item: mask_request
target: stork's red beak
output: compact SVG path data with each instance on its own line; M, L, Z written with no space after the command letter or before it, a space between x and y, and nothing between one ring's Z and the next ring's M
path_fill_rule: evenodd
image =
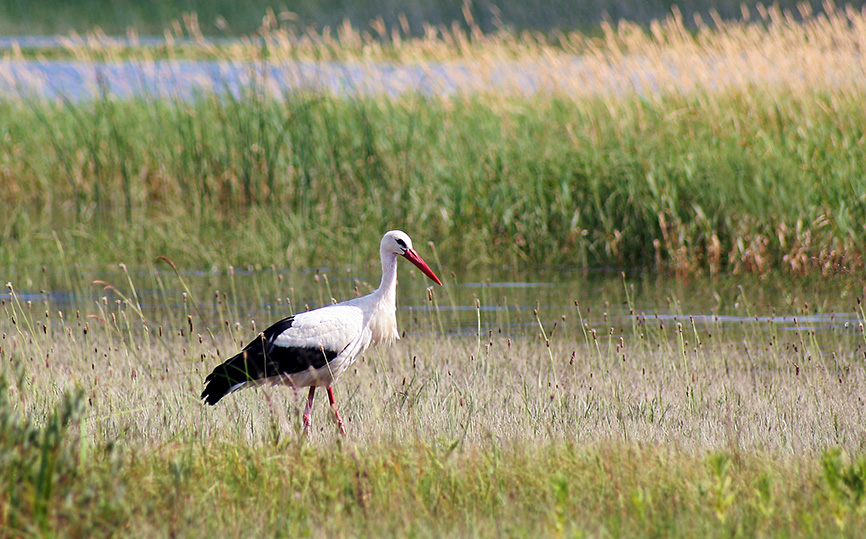
M439 279L419 255L413 249L409 249L402 255L417 267L427 276L436 283L441 286L442 284Z

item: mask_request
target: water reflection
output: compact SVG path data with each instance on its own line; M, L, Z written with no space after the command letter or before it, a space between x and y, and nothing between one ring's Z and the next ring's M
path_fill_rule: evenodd
M600 334L632 337L655 325L707 332L755 331L760 332L858 332L862 316L857 299L864 296L863 282L850 278L795 280L730 276L702 280L678 281L648 273L572 268L536 268L532 270L493 268L460 274L442 270L444 287L429 287L422 274L404 265L400 270L398 317L402 331L467 336L493 333L516 338L536 336L539 332L596 330ZM179 272L156 268L83 270L77 267L72 274L42 269L12 282L20 301L32 309L96 315L112 309L139 309L148 322L169 325L193 315L213 328L227 323L249 326L252 320L261 328L285 315L368 293L378 285L378 268L296 271L275 269L193 270Z

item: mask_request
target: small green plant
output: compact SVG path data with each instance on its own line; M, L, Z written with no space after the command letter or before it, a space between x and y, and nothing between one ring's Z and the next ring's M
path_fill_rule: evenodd
M729 511L736 499L736 495L732 485L733 479L731 474L732 460L730 456L726 454L719 453L710 455L707 459L707 465L711 474L711 482L706 490L705 494L709 497L710 505L716 517L723 526L726 523Z
M556 532L559 536L563 534L569 521L569 509L570 505L569 496L569 481L567 477L563 475L557 475L552 479L551 484L553 492L553 504L554 526Z
M823 452L821 460L823 475L829 498L832 504L834 520L840 529L844 529L850 515L862 516L866 510L866 466L866 456L860 456L851 462L845 453L840 448L834 448Z
M81 391L74 391L64 394L58 403L40 423L21 417L10 399L8 382L0 375L0 490L0 513L7 521L6 527L10 530L28 531L32 524L40 534L49 534L52 526L53 514L58 500L64 497L75 483L79 474L78 448L75 438L68 435L70 428L80 424L82 405Z
M776 501L774 491L774 485L770 476L766 473L762 473L756 480L754 484L754 488L755 506L764 519L768 519L772 517L775 511Z

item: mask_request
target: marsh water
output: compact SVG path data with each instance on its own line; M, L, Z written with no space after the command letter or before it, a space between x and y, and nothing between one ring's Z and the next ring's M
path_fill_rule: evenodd
M576 268L479 268L458 272L432 264L445 285L438 288L406 263L399 269L398 320L402 332L431 333L460 337L497 334L511 338L535 337L553 332L583 334L583 329L628 339L639 330L633 322L650 320L654 325L720 332L795 332L805 329L834 334L862 331L860 301L866 290L863 281L852 276L801 278L739 275L678 279L641 271ZM324 268L304 270L269 268L235 268L175 271L166 264L142 268L71 268L60 271L38 268L25 272L9 270L4 282L11 282L20 301L35 310L104 317L107 311L140 311L146 320L172 325L191 316L214 328L230 323L261 328L289 314L368 293L378 285L378 268Z
M37 96L46 98L87 99L107 94L121 98L139 97L188 99L198 95L230 93L238 97L245 90L256 88L278 98L288 91L304 90L327 91L337 95L372 94L384 93L392 97L414 91L429 95L452 95L461 91L477 92L495 88L530 95L549 88L549 72L555 72L585 89L592 88L599 92L622 91L623 84L643 92L656 90L659 84L636 73L620 81L621 75L612 72L602 76L582 58L575 57L565 64L547 65L541 60L531 63L504 61L481 70L469 63L430 63L422 65L403 65L383 63L289 62L266 65L250 62L185 60L137 62L102 62L59 60L6 60L0 63L0 95Z
M653 77L637 73L602 73L583 58L575 56L554 66L539 58L531 62L501 61L481 68L470 62L427 62L419 64L404 64L381 62L331 62L306 61L266 62L219 60L215 61L176 59L96 61L43 58L16 58L7 56L0 64L0 95L78 100L110 95L114 97L177 98L186 99L200 95L229 93L236 96L252 88L279 97L286 92L301 90L327 91L339 95L375 94L384 93L391 96L414 92L432 95L450 95L460 92L488 91L492 88L530 94L550 89L550 73L599 92L622 91L625 85L637 91L652 91L658 87ZM65 48L75 40L38 36L14 36L0 39L0 51L21 49L48 52ZM164 38L143 36L133 41L123 37L106 37L101 44L107 47L165 46ZM207 40L210 46L240 44L236 39Z
M251 89L278 99L298 90L326 91L335 95L387 95L392 97L409 93L443 96L491 92L528 96L554 91L584 95L654 94L660 91L672 79L694 84L693 71L713 73L713 87L748 86L757 82L785 80L784 67L770 63L757 67L735 55L718 54L694 57L688 69L670 60L655 64L650 58L632 54L622 58L615 64L575 55L555 59L537 58L529 60L504 59L480 63L467 60L440 62L404 63L341 61L267 61L160 59L103 61L42 58L38 59L7 57L0 62L0 96L73 100L99 99L108 96L124 99L135 97L185 99L214 94L239 96ZM0 50L19 42L30 45L32 50L51 49L52 44L20 37L0 41ZM863 74L858 72L850 76L862 82Z

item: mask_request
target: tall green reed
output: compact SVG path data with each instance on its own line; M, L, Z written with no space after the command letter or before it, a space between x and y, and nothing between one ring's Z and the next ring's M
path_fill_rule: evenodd
M264 79L235 95L122 101L106 96L93 102L6 102L9 129L18 141L0 151L11 180L3 201L27 210L12 214L6 226L0 260L47 257L54 247L32 230L56 231L68 249L94 262L110 260L118 250L151 259L160 254L211 265L226 260L241 268L251 264L307 264L328 250L341 262L360 262L385 228L400 227L436 241L443 258L467 265L487 263L638 266L659 268L685 275L706 271L764 272L780 268L794 273L847 271L862 264L860 230L866 215L856 181L857 163L866 160L850 122L864 116L857 96L842 93L828 97L829 105L814 105L811 95L724 94L708 105L703 97L663 96L650 100L627 96L612 102L543 96L506 99L504 104L480 96L455 98L359 96L348 98L313 92L283 93L278 100L263 91ZM827 147L847 148L844 152L826 152Z

